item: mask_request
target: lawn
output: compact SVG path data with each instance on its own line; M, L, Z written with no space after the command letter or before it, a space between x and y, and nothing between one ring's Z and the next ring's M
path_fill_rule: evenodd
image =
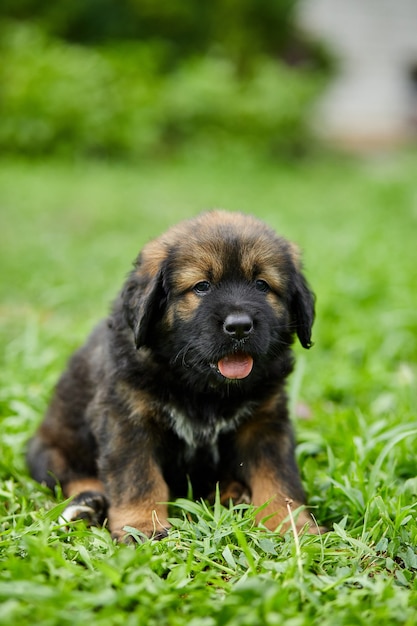
M264 626L416 624L417 618L417 524L416 517L417 365L417 156L410 153L357 161L339 158L284 164L258 161L250 156L224 154L218 159L205 155L152 164L123 164L2 161L0 168L1 351L0 425L0 624L72 625L79 624L170 626ZM166 540L136 546L114 545L106 529L87 529L78 522L66 533L57 522L64 501L30 480L24 462L24 444L40 420L54 384L68 356L108 308L141 245L175 221L218 206L253 213L301 246L308 278L317 296L317 318L310 352L297 347L297 367L288 386L298 442L297 454L304 483L317 520L331 529L326 536L278 536L254 525L251 507L230 509L182 500L172 508L173 531Z

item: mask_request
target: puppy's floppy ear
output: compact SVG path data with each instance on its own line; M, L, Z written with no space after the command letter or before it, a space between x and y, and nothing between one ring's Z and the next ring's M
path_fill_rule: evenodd
M311 341L311 332L315 314L315 297L302 273L298 270L296 270L294 281L294 289L290 303L290 312L292 320L292 325L296 332L301 344L305 348L309 348L313 345Z
M161 318L165 308L167 298L167 294L164 288L163 269L162 267L155 276L151 276L145 272L141 272L140 259L139 259L136 269L132 271L126 283L122 293L123 311L127 322L134 334L135 345L137 349L151 343L152 331L157 321Z

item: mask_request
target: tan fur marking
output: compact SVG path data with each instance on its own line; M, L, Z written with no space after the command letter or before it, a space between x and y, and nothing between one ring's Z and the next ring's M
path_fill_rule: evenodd
M303 504L296 501L292 501L290 495L286 493L276 476L266 467L256 469L250 479L250 486L252 494L252 501L255 507L259 507L268 502L267 506L260 511L257 515L257 522L259 523L266 517L264 524L269 530L274 531L288 516L288 511L287 502L291 500L291 508L294 511ZM307 524L312 526L312 519L307 511L301 510L295 516L296 529L300 530ZM282 525L282 532L285 532L290 526L289 520Z
M167 249L163 248L158 238L146 245L143 249L141 257L142 261L139 271L140 274L145 273L149 273L150 276L154 277L158 273L161 266L167 255Z
M148 414L152 411L152 407L155 402L153 396L147 393L142 390L138 391L134 389L129 385L124 382L119 382L117 388L121 398L125 401L131 413L131 417L139 416L141 417Z
M205 268L202 263L195 261L192 266L184 266L176 271L174 274L174 282L177 293L182 293L190 290L200 281L210 280L210 267L205 266Z
M267 264L265 245L265 243L261 238L257 241L253 238L250 242L242 242L240 247L241 257L241 268L246 278L250 281L255 278L255 270L257 270L257 277L260 277L259 274L260 267L264 268Z
M200 303L199 297L193 293L188 293L182 297L182 299L178 302L176 306L171 309L168 313L168 318L172 315L172 324L174 321L174 313L181 319L185 321L191 319Z
M65 496L70 497L75 496L83 492L88 491L97 491L103 493L105 491L103 483L99 480L94 478L85 478L83 479L73 480L66 485L63 490Z
M176 261L177 268L174 272L174 283L177 293L182 293L193 288L196 283L206 280L216 283L220 281L224 270L224 265L222 261L222 251L220 247L213 244L204 247L201 245L197 246L190 243L182 252L178 250Z
M263 268L261 265L261 270L259 274L256 278L262 279L266 281L274 292L279 295L285 291L287 284L287 277L275 267L271 266Z
M109 512L109 526L113 535L118 538L122 538L127 532L123 529L127 526L137 529L148 537L151 537L159 532L168 530L170 525L167 519L168 512L167 506L162 504L148 501L138 501L138 502L120 507L110 507Z
M295 266L298 271L301 271L302 267L301 257L301 253L299 247L295 244L292 242L288 242L290 251L290 254L293 262Z
M287 309L286 308L283 302L281 302L277 299L276 295L272 293L268 293L266 296L267 301L278 317L282 316L283 312Z
M169 500L169 491L160 471L154 463L151 467L150 481L152 482L152 491L144 498L114 506L110 506L109 513L109 525L110 529L115 536L121 537L125 534L124 527L129 526L136 528L145 534L150 537L154 534L169 528L167 504Z

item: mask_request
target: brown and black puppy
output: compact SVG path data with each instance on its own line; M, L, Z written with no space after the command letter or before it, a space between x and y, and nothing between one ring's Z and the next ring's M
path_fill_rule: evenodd
M59 481L66 496L76 496L64 515L66 519L86 518L90 523L100 523L106 516L113 536L123 538L125 526L134 527L149 537L163 537L169 527L166 503L173 497L186 495L190 480L195 498L210 496L219 483L223 499L248 500L256 506L268 503L259 515L269 529L276 529L288 514L287 499L292 500L294 508L306 502L294 456L293 435L286 407L285 380L292 369L291 345L295 334L306 349L311 346L311 329L314 317L314 298L301 271L297 248L256 219L241 214L213 211L180 224L145 246L114 305L111 315L95 329L84 346L74 354L58 384L43 424L29 444L28 461L33 478L52 487ZM297 526L316 530L308 513L303 509L298 516Z

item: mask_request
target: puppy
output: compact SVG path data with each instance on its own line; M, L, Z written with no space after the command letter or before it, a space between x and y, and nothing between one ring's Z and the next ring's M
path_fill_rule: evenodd
M96 525L107 519L114 538L124 538L126 526L137 528L146 537L162 538L168 531L167 504L174 497L185 496L190 482L195 498L208 497L219 485L223 500L250 501L257 507L266 504L258 516L269 529L288 528L288 500L295 509L306 502L294 456L294 440L287 409L285 381L293 366L291 347L295 334L305 349L311 347L311 332L314 316L314 297L302 273L298 249L255 218L243 214L212 211L178 225L144 247L113 306L110 316L98 325L85 344L72 357L58 384L42 425L29 443L27 458L32 477L53 488L58 480L66 497L75 496L63 517L68 520L83 518ZM309 513L303 508L296 519L297 528L309 527L310 532L317 532Z

